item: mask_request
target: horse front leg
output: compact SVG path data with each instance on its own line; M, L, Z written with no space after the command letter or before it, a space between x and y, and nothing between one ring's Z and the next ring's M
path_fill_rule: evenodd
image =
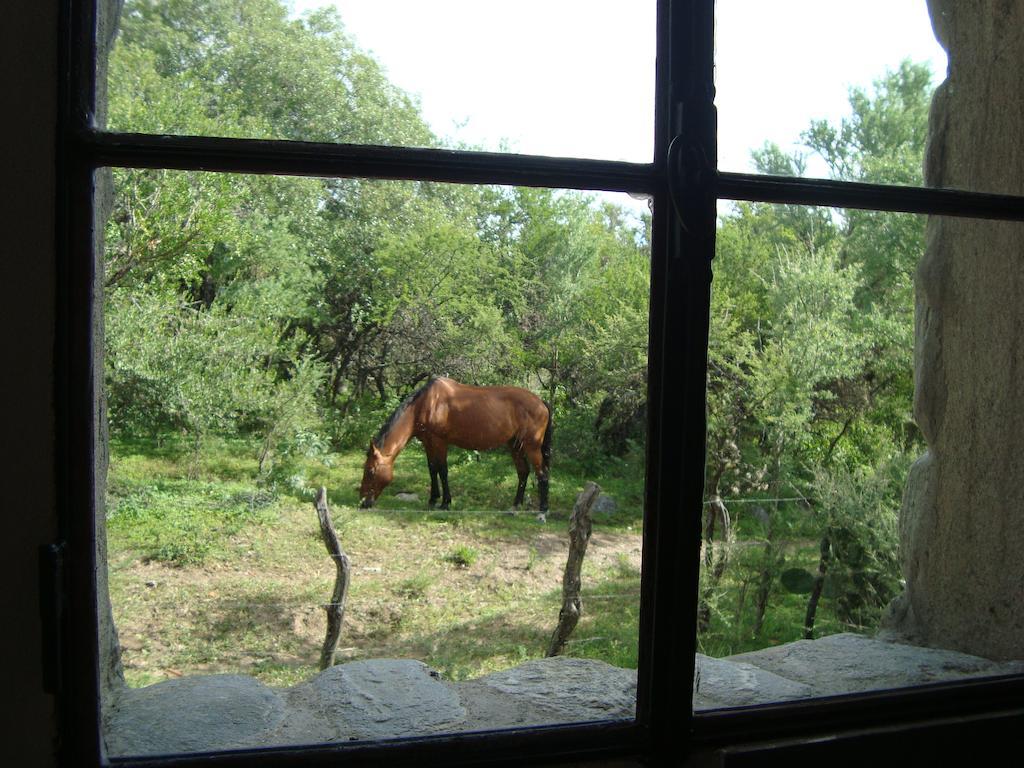
M423 440L428 459L428 465L431 475L431 487L430 506L434 507L440 495L441 501L440 509L449 509L451 501L451 497L448 482L447 451L447 443L436 437L431 436ZM440 494L438 487L438 479L440 479Z

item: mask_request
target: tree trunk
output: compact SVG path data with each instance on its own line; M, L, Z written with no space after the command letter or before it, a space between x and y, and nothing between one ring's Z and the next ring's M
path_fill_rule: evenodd
M771 544L766 544L765 564L761 571L755 603L756 615L753 635L760 635L770 595L774 572L771 563L773 556Z
M773 501L774 510L770 513L765 509L767 516L765 524L766 532L766 540L764 550L764 555L755 602L756 611L754 631L755 637L760 634L777 570L774 523L779 511L779 504L778 500L781 482L781 461L784 450L785 440L780 440L775 449L773 462L772 479L769 488L772 497L777 500Z
M554 632L546 656L553 657L560 653L579 620L582 611L581 590L581 567L592 531L591 508L602 490L596 483L588 482L577 499L569 523L570 547L563 579L563 603L560 611L558 624Z
M774 516L777 512L777 508L775 513L771 513L768 519L762 566L760 571L758 585L755 600L755 612L754 636L758 636L761 632L776 572L774 536Z
M716 494L711 497L707 506L704 530L704 582L698 610L698 634L706 632L710 626L711 616L711 600L728 564L730 539L732 535L730 515L721 498ZM716 527L720 528L721 532L716 543ZM720 521L720 526L715 525Z
M327 631L320 658L320 670L333 666L342 626L349 583L350 567L348 558L342 549L339 540L331 522L327 502L326 488L321 486L317 493L314 503L317 511L322 536L329 554L335 562L337 573L331 602L324 606L327 616Z
M808 602L804 625L804 639L812 639L817 607L823 590L823 586L830 556L830 539L825 535L820 542L820 556L818 570Z

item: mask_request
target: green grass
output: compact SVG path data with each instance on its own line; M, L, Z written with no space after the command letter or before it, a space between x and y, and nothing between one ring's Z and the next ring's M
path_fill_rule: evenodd
M465 545L459 545L444 557L444 560L458 567L467 568L471 567L477 560L478 554L475 548Z
M232 555L231 539L246 526L263 525L276 519L275 499L271 494L239 484L188 480L164 477L146 482L131 482L122 478L108 489L108 531L126 546L135 550L145 559L162 561L181 566L200 565L210 558L224 558Z
M637 667L639 613L640 569L634 566L627 558L619 557L613 567L598 582L583 587L581 597L584 609L580 624L567 643L567 655L601 660L619 667L632 668Z
M135 686L181 675L226 672L250 674L271 685L292 685L315 674L325 627L324 605L332 591L335 569L320 538L311 489L327 486L333 522L352 566L350 590L337 661L379 657L420 659L451 680L472 678L543 656L557 621L567 541L566 521L576 495L589 478L610 489L620 508L611 518L599 518L583 569L583 615L565 650L566 655L598 659L623 667L636 667L639 611L642 477L630 463L611 464L608 476L581 476L554 462L549 522L540 524L532 511L509 513L516 481L510 458L503 454L453 453L450 474L452 510L427 509L428 475L420 447L412 444L397 462L395 481L374 509L359 510L356 487L362 474L363 451L334 454L303 465L303 482L274 486L255 484L255 451L242 441L208 443L197 462L189 447L167 439L160 443L114 441L108 486L108 558L112 602L122 644L126 678ZM800 638L807 595L791 594L776 582L762 632L753 634L752 612L757 545L737 552L715 598L712 625L700 638L701 650L716 656L736 653ZM787 545L781 570L816 568L817 543L808 540ZM816 627L818 635L845 630L822 600ZM414 503L393 498L396 491L416 491L422 500Z
M588 475L568 461L559 463L557 454L553 461L549 492L550 518L567 520L578 494L589 479L595 481L617 501L618 509L614 515L602 519L603 525L616 529L638 526L642 519L644 474L642 460L612 462L601 472ZM452 448L449 455L449 481L453 512L476 511L511 511L518 480L510 455L506 451L480 452ZM375 508L383 510L409 510L427 514L426 501L429 495L429 476L422 446L413 440L396 459L394 480L378 500ZM365 455L361 450L332 455L329 464L321 462L311 463L306 466L309 487L327 486L332 503L355 506L359 503L358 490ZM537 510L536 484L531 472L524 511ZM419 494L421 502L406 502L393 498L399 491Z
M429 510L424 503L395 500L393 493L408 489L427 497L428 477L421 449L413 444L398 460L395 481L376 508L362 511L355 506L364 453L357 450L306 463L303 484L272 487L255 485L255 451L242 441L209 442L197 461L188 445L167 438L158 444L141 440L113 442L108 488L108 537L111 597L124 651L125 674L132 685L142 685L184 674L235 672L251 674L271 685L293 684L314 674L324 630L323 607L333 585L334 569L321 540L309 492L321 483L327 487L335 527L352 564L352 581L338 661L379 656L420 658L454 680L477 676L543 655L558 616L566 518L585 479L562 473L552 485L552 511L547 524L538 523L533 513L509 514L517 478L508 455L453 452L450 480L455 500L451 511ZM568 652L635 665L637 593L622 597L593 599ZM596 526L639 558L640 509L620 501L619 518ZM622 575L619 557L590 555L584 569L586 586L593 594L619 590L606 587ZM633 608L620 609L620 599Z

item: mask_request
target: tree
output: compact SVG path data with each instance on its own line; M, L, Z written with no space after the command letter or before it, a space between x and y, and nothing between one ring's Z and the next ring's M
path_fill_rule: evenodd
M511 383L542 390L578 429L559 430L559 439L589 455L620 454L643 437L649 279L648 224L578 192L349 179L303 179L117 169L115 211L107 225L108 386L113 423L126 429L183 430L194 436L213 432L254 438L262 466L288 451L278 440L313 426L296 411L316 382L315 408L337 446L365 440L366 421L375 420L431 374L445 374L476 383ZM111 129L129 131L439 146L412 99L388 82L380 66L354 44L334 10L316 11L296 20L279 0L128 0L110 67ZM303 429L280 428L281 419Z
M812 499L813 522L822 539L820 572L858 562L891 563L880 540L865 538L864 526L838 524L838 518L814 506L821 472L837 473L866 488L882 458L914 452L917 434L910 420L912 388L912 271L923 249L923 223L919 217L855 211L832 211L788 205L740 204L723 217L719 228L709 353L709 426L708 493ZM930 87L928 67L905 63L876 82L873 92L855 88L850 95L852 115L836 127L816 120L804 135L806 148L823 156L835 179L919 184ZM765 607L777 564L773 541L779 509L766 503L765 553L758 565L758 605ZM759 172L797 176L805 171L804 154L787 155L770 143L753 155ZM875 589L879 582L850 577L850 588Z
M330 264L320 235L330 223L331 184L321 180L137 170L115 171L116 205L107 226L108 389L113 424L155 430L172 427L186 430L198 442L211 431L227 434L260 432L260 469L291 426L316 416L310 398L320 380L321 339L313 335ZM435 143L411 99L387 82L377 64L353 45L334 12L317 12L302 20L290 20L281 2L226 0L138 0L127 3L110 68L110 126L115 130L350 141L380 141L384 135L427 146ZM298 419L298 402L304 403L305 417Z

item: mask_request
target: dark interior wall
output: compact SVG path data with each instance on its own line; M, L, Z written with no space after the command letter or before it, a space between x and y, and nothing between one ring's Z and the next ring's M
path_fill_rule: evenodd
M0 633L0 688L7 698L4 717L0 719L5 764L41 766L54 764L55 723L53 698L42 691L41 628L37 572L39 547L56 537L53 387L55 286L54 229L56 104L57 100L57 3L17 0L4 4L0 26L0 91L6 100L0 121L0 202L0 289L3 293L0 338L0 401L4 406L0 445L0 507L3 523L0 577L4 625Z

